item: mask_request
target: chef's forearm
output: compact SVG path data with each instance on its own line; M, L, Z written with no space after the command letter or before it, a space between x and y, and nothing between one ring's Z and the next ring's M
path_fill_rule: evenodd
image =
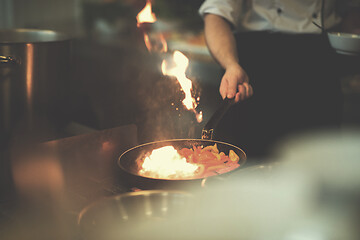
M205 36L208 47L210 51L213 56L224 69L226 69L234 64L238 64L238 60L235 37L232 32L230 24L225 20L221 17L213 14L208 14L204 16L205 30Z

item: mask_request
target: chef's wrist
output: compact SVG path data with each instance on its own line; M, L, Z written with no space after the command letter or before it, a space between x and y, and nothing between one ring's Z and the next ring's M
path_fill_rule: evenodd
M232 61L234 62L227 63L224 67L225 70L236 68L241 68L241 67L237 61Z

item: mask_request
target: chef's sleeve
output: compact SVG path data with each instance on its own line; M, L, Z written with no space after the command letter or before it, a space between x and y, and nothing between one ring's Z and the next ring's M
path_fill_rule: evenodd
M237 6L239 1L235 0L207 0L200 6L199 11L199 13L201 17L203 17L207 14L212 14L217 15L222 17L232 24L234 27L236 24L236 16Z

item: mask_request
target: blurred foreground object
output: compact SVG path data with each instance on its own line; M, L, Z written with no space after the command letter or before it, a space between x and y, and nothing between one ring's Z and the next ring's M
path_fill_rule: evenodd
M358 173L360 169L360 131L356 129L351 129L340 132L321 132L295 137L286 141L279 149L278 161L270 168L265 166L264 171L254 171L243 169L229 182L222 182L197 194L194 211L183 217L159 223L155 222L140 223L128 229L127 233L138 239L171 239L282 239L290 240L301 239L315 240L330 239L359 239L358 223L359 221L360 177Z
M189 214L191 205L194 201L193 196L188 193L180 191L149 190L147 191L141 191L126 193L102 199L88 206L81 211L78 222L81 230L81 234L84 239L102 239L106 240L125 239L131 239L126 237L129 232L128 229L135 228L145 223L151 223L155 222L161 224L171 219L177 219L185 214ZM151 235L151 228L147 233L143 232L138 232L139 235L146 234Z
M330 45L334 48L337 53L342 54L360 56L360 36L359 34L355 34L339 32L331 32L327 33L329 39Z

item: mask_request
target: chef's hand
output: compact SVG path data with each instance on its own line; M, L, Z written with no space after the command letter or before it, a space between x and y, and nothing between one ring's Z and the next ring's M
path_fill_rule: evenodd
M253 94L253 89L251 85L249 83L249 79L246 72L244 70L239 64L235 64L226 68L225 73L222 78L220 85L219 91L223 99L227 97L227 98L231 98L235 97L235 103L246 99L252 96Z

